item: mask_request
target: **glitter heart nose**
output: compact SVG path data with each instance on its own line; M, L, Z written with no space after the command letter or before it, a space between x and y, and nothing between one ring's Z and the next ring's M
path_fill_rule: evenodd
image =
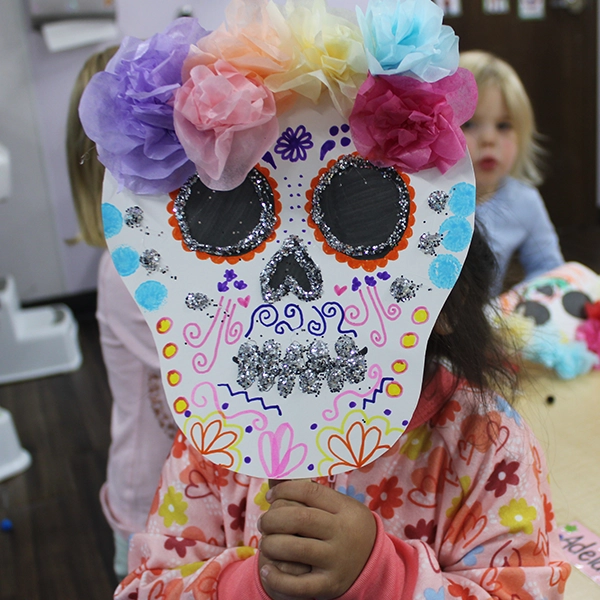
M303 301L315 301L322 296L323 282L321 271L310 256L301 238L292 235L285 240L281 248L269 261L260 275L261 289L264 301L270 303L276 302L291 292Z

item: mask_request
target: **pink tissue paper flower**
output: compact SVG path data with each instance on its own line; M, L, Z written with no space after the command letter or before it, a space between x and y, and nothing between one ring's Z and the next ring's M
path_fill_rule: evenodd
M217 60L212 66L200 65L191 68L189 77L177 91L175 96L174 113L175 131L188 157L194 162L201 180L208 188L221 191L233 189L242 183L252 168L275 141L279 132L273 93L258 81L243 75L226 61Z
M586 320L578 326L575 335L576 340L584 341L586 344L588 349L596 354L600 355L600 320L593 318ZM595 370L600 370L600 361L594 367Z
M460 128L474 113L477 102L477 88L472 74L464 69L458 69L456 73L433 83L423 82L414 78L400 75L374 76L370 74L360 89L349 120L355 145L360 154L379 166L393 166L409 173L435 167L444 173L466 154L466 141Z

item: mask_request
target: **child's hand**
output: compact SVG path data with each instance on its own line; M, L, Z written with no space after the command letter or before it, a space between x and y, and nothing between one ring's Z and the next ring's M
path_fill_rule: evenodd
M260 528L263 534L260 547L259 568L264 589L273 600L312 598L327 600L338 597L347 591L361 572L369 557L376 537L376 523L370 510L361 503L330 488L306 480L282 482L270 490L268 498L271 503L269 510L261 517Z

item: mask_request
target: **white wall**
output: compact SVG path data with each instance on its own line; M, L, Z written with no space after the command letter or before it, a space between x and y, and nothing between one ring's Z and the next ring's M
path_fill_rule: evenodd
M23 297L30 298L46 295L50 296L62 293L65 289L65 279L59 251L59 245L54 225L55 215L48 188L45 163L40 144L36 116L36 90L33 84L33 77L24 3L19 0L4 0L0 5L0 141L11 153L13 193L9 200L0 204L0 274L14 274L18 290Z

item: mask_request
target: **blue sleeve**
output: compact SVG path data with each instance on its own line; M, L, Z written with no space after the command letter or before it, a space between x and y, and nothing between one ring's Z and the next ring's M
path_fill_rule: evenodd
M526 223L528 224L528 233L519 249L519 258L525 272L525 279L530 279L549 271L563 264L564 260L560 247L557 233L550 219L542 198L537 189L531 187L528 191Z

